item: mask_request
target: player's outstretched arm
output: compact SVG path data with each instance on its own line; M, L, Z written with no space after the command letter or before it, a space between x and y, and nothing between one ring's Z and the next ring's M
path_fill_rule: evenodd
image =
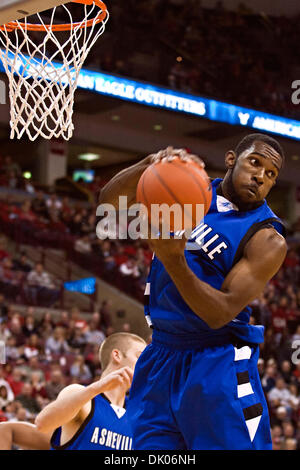
M136 202L136 189L140 178L143 172L153 163L157 163L162 160L171 161L174 156L178 157L182 160L187 161L192 160L196 162L202 167L204 167L204 163L198 156L187 153L185 149L175 149L171 146L152 154L151 154L136 164L129 167L123 170L117 174L102 188L99 200L99 204L111 204L118 210L118 202L120 194L128 197L128 206Z
M147 168L151 163L151 156L148 156L136 164L129 167L121 171L114 176L101 190L99 199L98 204L112 204L117 211L119 207L119 196L127 196L128 200L127 201L128 205L134 204L136 201L136 188L140 178L142 174Z
M127 390L130 386L132 380L133 372L129 367L124 367L105 376L98 381L93 383L86 387L79 384L72 384L64 388L59 394L56 400L45 407L37 416L35 420L35 424L40 432L47 433L56 429L75 420L79 423L84 421L89 412L91 404L91 400L97 395L113 389L119 386L123 387Z
M274 229L268 228L261 230L254 235L246 245L242 259L235 265L226 277L220 291L199 279L188 266L184 253L185 241L180 239L158 240L151 240L150 244L156 255L163 263L181 295L190 308L212 328L220 328L232 320L250 303L260 295L268 281L276 274L285 259L287 248L284 238Z
M23 449L36 450L50 450L50 434L44 434L39 431L38 430L35 425L25 422L5 422L0 424L0 450L11 450L13 445L15 445Z

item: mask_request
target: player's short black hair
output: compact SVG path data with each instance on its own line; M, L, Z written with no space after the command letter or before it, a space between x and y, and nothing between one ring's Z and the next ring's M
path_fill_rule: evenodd
M265 134L256 133L254 134L250 134L244 137L237 145L235 149L235 152L238 158L245 150L246 150L250 148L253 144L254 142L258 141L263 142L267 144L272 147L275 151L279 153L282 159L282 163L281 167L282 169L285 159L285 155L283 150L280 144L273 138Z

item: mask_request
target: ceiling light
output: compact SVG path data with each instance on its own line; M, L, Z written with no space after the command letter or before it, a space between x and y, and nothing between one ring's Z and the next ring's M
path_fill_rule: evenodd
M30 179L32 176L31 172L27 171L26 170L23 174L23 177L26 179Z
M93 161L100 159L102 157L98 154L90 153L83 153L85 154L80 154L78 157L78 159L90 162Z
M182 57L180 56L179 55L176 59L177 62L182 62Z

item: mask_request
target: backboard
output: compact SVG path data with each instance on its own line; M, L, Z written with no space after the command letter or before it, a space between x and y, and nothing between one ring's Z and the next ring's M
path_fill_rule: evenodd
M56 6L69 2L67 0L7 0L0 0L0 26L11 21L17 20L36 13L53 8Z

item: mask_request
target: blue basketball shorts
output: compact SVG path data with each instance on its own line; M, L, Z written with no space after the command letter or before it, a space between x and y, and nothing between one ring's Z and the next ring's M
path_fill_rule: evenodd
M139 450L271 450L272 446L268 411L257 368L259 345L236 347L232 344L202 349L190 349L162 344L154 340L144 351L137 362L127 408L133 426L133 449Z

